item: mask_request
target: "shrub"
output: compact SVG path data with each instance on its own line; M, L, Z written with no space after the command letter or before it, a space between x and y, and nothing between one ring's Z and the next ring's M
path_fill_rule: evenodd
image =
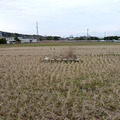
M6 44L7 43L6 39L2 38L0 40L0 44Z
M15 39L17 43L21 43L21 42L18 37L13 38Z
M65 58L70 59L68 58L75 59L77 58L75 51L75 49L70 47L66 53Z

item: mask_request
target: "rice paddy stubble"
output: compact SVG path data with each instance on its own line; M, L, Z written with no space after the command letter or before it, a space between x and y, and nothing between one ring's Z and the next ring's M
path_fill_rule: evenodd
M119 119L120 107L120 71L120 55L118 54L120 50L118 46L96 47L83 46L81 47L75 47L76 49L77 56L81 58L79 63L72 62L70 63L61 62L57 63L43 62L43 60L46 55L50 55L56 51L56 54L60 54L62 49L63 51L67 49L67 47L54 47L54 51L52 47L38 48L15 48L16 50L14 52L14 48L5 48L0 51L0 118L3 119L44 119L55 119L53 120L62 119L82 119L112 119L116 120ZM82 54L82 48L84 49Z

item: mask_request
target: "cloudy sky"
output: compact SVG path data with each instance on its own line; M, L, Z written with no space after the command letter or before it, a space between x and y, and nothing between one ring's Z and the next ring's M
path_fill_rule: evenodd
M89 35L104 37L106 31L106 36L115 35L120 35L120 0L0 0L0 31L4 31L21 33L26 34L36 34L36 23L38 20L39 26L39 34L42 35L58 35L64 37L71 35L76 36L81 36L86 35L87 29L89 29Z

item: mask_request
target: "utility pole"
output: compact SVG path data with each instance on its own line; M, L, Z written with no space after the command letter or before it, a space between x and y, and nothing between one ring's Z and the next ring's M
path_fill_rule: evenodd
M89 29L87 29L87 39L89 36Z
M36 22L36 26L37 38L37 43L39 38L38 33L39 35L38 30L38 22Z

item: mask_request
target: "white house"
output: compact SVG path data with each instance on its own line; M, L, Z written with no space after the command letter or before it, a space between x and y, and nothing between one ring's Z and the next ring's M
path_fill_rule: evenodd
M30 38L32 39L25 38L27 39L20 37L17 38L22 42L20 43L33 43L37 42L37 39L34 39ZM8 37L7 39L6 37L7 44L14 44L16 41L14 37ZM1 38L2 38L1 34L0 37Z
M33 43L37 42L37 39L31 39L33 38L29 39L25 39L21 37L18 37L18 38L21 42L22 43Z
M70 35L69 38L69 40L74 40L74 39L73 35Z
M8 37L10 38L6 38L7 44L14 44L16 42L14 38L15 37Z

